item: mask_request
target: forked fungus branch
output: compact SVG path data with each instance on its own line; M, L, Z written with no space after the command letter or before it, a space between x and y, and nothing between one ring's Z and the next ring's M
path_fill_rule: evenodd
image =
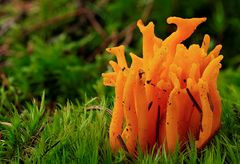
M122 147L118 139L120 135L130 154L134 155L138 144L139 144L143 152L146 152L156 144L160 147L164 146L167 152L174 152L178 142L182 148L189 140L190 134L194 137L197 148L202 149L220 127L221 109L221 102L217 87L217 79L221 66L220 61L224 58L219 53L221 49L221 45L217 45L212 51L208 52L210 41L209 35L205 35L201 46L193 44L188 48L184 46L181 42L187 39L193 33L197 26L206 20L206 18L196 18L186 19L175 17L170 17L166 20L168 24L176 24L177 30L164 40L155 36L154 31L154 25L151 21L146 27L140 19L137 24L143 36L143 51L142 58L130 52L132 63L128 68L124 53L124 46L114 47L106 50L117 57L117 62L113 61L109 62L113 69L113 72L102 74L105 86L115 86L115 99L112 118L109 132L110 144L113 151L117 151Z

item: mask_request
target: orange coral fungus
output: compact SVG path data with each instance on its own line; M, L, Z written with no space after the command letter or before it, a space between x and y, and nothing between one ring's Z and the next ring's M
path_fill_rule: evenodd
M175 17L171 17L167 19L167 23L177 25L177 30L164 40L155 36L154 31L154 25L151 21L146 27L140 19L137 24L143 36L143 57L141 58L130 52L132 63L128 68L124 53L124 46L122 46L106 49L110 53L116 55L117 62L109 61L114 71L110 73L103 73L104 86L115 86L115 100L109 135L112 150L116 151L123 147L134 156L138 143L144 153L152 148L155 144L159 147L164 146L168 153L175 150L178 142L182 148L188 141L190 136L194 137L198 149L203 148L206 144L214 135L220 126L221 108L221 102L217 87L217 79L221 65L220 62L223 58L219 53L221 49L221 45L217 45L209 54L208 50L210 42L210 37L205 35L201 46L194 44L187 48L181 43L193 33L197 26L206 20L206 18L198 18L186 19Z

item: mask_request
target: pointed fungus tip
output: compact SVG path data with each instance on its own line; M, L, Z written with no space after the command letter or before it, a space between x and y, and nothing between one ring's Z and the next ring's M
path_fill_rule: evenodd
M183 18L172 16L174 17L168 17L167 19L167 23L170 24L176 24L189 22L194 23L194 22L198 24L199 24L206 21L207 19L206 17L196 18Z
M143 22L140 18L137 22L137 26L139 27L140 26L144 26Z
M111 48L106 48L106 51L110 53L111 53Z

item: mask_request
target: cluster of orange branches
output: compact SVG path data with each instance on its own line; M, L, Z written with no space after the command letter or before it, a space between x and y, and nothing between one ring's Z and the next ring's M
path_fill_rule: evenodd
M174 151L178 143L182 147L189 141L189 136L193 136L195 140L197 148L201 149L213 136L220 127L221 109L221 102L217 87L217 79L221 66L220 62L224 56L218 54L221 49L221 45L217 45L212 51L208 53L210 41L210 37L205 35L201 46L194 44L187 48L181 43L193 33L197 26L206 20L206 18L200 18L184 19L176 17L171 17L167 19L167 23L177 25L177 30L164 40L155 36L154 31L154 25L151 21L146 27L140 19L137 24L143 36L143 53L142 58L130 52L132 63L129 68L124 55L124 46L109 48L106 50L116 56L118 62L109 61L114 71L107 73L103 73L104 85L115 87L115 100L109 135L111 148L115 151L121 149L121 141L125 143L127 150L133 155L135 154L138 143L144 153L155 146L162 147L163 145L168 153Z

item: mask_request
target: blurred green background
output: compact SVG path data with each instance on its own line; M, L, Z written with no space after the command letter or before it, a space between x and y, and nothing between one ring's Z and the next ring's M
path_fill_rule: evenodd
M46 93L46 99L50 107L55 107L57 103L64 103L68 100L74 101L77 100L81 101L88 97L94 97L113 96L111 89L102 86L101 73L107 71L108 67L108 59L114 58L105 52L105 48L122 44L126 45L126 53L132 52L141 55L141 34L136 27L136 21L141 18L146 23L152 20L155 24L155 32L157 36L164 38L174 31L175 27L166 23L166 18L170 16L188 17L207 17L207 22L199 26L193 36L184 43L187 45L194 43L201 44L204 34L208 33L211 37L211 49L217 44L222 44L223 48L221 52L224 56L223 65L223 69L231 69L237 71L240 63L240 48L239 44L240 36L240 0L234 0L229 1L223 0L203 0L199 1L193 0L184 1L180 0L130 0L126 1L108 0L35 0L0 0L0 69L1 93L0 108L6 108L12 104L20 108L23 102L34 99L40 99L44 89Z

